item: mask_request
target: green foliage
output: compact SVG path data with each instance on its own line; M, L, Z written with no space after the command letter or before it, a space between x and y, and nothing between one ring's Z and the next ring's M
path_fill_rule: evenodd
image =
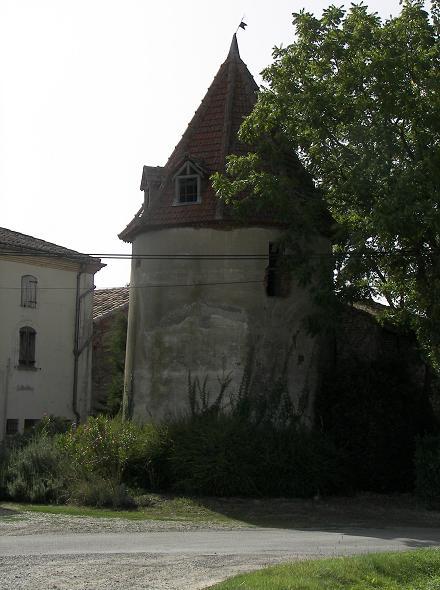
M168 435L171 442L168 452L169 482L174 490L198 495L241 496L263 495L270 496L310 497L320 493L333 493L344 489L344 453L337 451L333 443L320 433L311 431L301 426L301 407L295 409L282 381L276 383L263 394L251 393L246 372L237 394L231 394L227 390L230 384L230 378L219 379L219 394L212 396L206 379L201 383L188 377L189 414L176 420L168 425Z
M130 422L124 422L117 418L111 419L103 415L89 418L87 422L59 437L58 444L69 456L76 476L81 475L86 478L92 476L101 478L114 489L122 483L122 477L128 462L144 454L145 441L142 437L142 429Z
M295 421L281 425L268 420L258 422L229 413L218 412L214 414L182 418L169 426L169 435L172 441L169 458L170 470L170 480L174 490L199 495L234 496L267 496L310 497L320 493L328 494L344 490L345 465L343 454L338 452L332 442L322 435L300 427Z
M389 590L434 590L440 586L440 552L435 548L401 553L387 553L350 557L340 557L335 559L301 560L260 570L249 574L242 574L210 587L214 590L337 590L370 590L374 589Z
M338 449L345 452L349 468L346 486L355 490L389 492L412 490L414 485L413 463L416 436L434 430L436 426L426 395L412 383L406 366L401 363L388 361L365 364L358 362L341 363L336 371L327 377L323 384L315 405L316 423L334 442Z
M440 436L429 435L418 439L415 457L416 485L416 493L419 498L431 508L440 508Z
M91 506L101 508L106 507L131 509L136 506L134 500L123 483L115 486L108 486L108 480L94 475L89 475L76 481L71 481L69 488L69 502L81 506Z
M110 418L104 415L90 417L86 423L58 438L58 443L69 457L72 470L70 486L72 500L79 502L78 498L89 498L87 504L93 504L94 498L101 505L116 504L121 501L121 506L128 506L127 495L124 491L123 484L150 489L155 489L163 485L166 474L164 463L169 443L165 427L148 424L141 426L129 421L122 421L120 417ZM107 488L107 492L99 495L97 490L103 486Z
M50 437L54 437L58 434L66 433L69 429L71 425L71 422L65 418L52 415L45 415L37 424L32 431L32 435L37 437L41 435Z
M400 15L383 22L363 4L352 4L348 12L337 6L327 8L320 19L305 11L294 14L295 40L289 47L273 49L274 63L263 72L265 83L255 109L240 128L240 139L254 150L246 156L231 156L226 175L214 176L214 187L227 202L234 202L245 218L249 211L267 209L288 225L287 240L297 277L315 289L312 278L332 263L327 253L311 246L318 231L323 228L323 197L335 222L333 229L336 292L343 298L362 300L379 296L386 298L390 305L389 317L394 323L411 326L434 365L440 365L440 193L440 57L438 0L432 3L432 20L420 0L403 0ZM315 292L320 293L323 304L331 294L323 282Z
M111 416L117 415L121 410L124 386L125 353L126 349L126 344L128 321L127 316L123 313L116 315L110 339L110 345L109 354L111 370L111 381L108 393L106 405L108 412Z
M62 451L51 438L45 435L36 436L25 446L16 448L11 451L8 460L6 474L6 487L8 496L16 500L34 502L59 502L65 497L66 475L66 458Z
M5 499L7 494L6 487L6 474L10 456L10 449L4 443L0 443L0 500Z
M222 409L222 405L224 402L225 394L231 382L231 378L229 374L219 379L219 392L215 400L211 402L211 395L208 386L208 379L207 375L201 384L198 376L193 380L189 371L188 378L188 399L190 411L192 416L201 416L209 414L216 414Z

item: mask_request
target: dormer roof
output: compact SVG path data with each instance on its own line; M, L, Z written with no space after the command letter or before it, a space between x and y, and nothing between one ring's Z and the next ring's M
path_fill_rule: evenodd
M257 98L258 87L239 53L236 35L234 35L227 58L221 66L206 94L178 144L173 151L164 167L145 167L140 189L147 190L151 183L155 183L155 196L149 201L149 206L144 205L127 227L122 231L119 237L129 242L137 233L166 226L217 224L223 221L225 216L223 206L216 196L209 180L211 173L225 170L226 156L230 154L242 154L248 151L245 146L238 141L237 134L242 121L252 110ZM175 199L175 178L181 168L188 160L201 170L200 191L200 200L187 206L180 206Z

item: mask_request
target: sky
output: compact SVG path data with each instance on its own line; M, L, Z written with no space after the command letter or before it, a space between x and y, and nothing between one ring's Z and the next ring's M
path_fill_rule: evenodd
M24 233L86 253L130 253L131 245L120 241L117 235L129 222L141 205L143 196L139 189L143 165L163 165L179 140L227 53L235 30L243 17L248 26L247 31L238 30L238 41L242 58L260 85L260 71L272 62L272 47L291 43L295 39L291 13L303 8L318 15L332 2L317 0L185 0L0 0L0 226ZM102 259L108 266L96 274L95 283L98 288L122 286L130 281L130 262ZM385 18L399 13L399 0L367 0L365 5Z

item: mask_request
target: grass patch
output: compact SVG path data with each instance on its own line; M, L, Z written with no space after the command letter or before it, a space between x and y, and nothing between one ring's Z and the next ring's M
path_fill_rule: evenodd
M164 520L200 523L215 523L233 526L243 525L295 529L335 530L354 527L375 528L404 527L440 527L440 511L427 510L418 505L416 500L410 495L387 495L365 494L353 497L335 497L318 500L309 500L278 498L200 498L154 494L135 495L135 509L115 509L73 505L47 505L23 503L0 503L0 518L3 518L1 508L12 508L18 515L18 511L28 511L66 515L111 518L123 518L133 520Z
M122 518L132 520L162 520L201 523L205 522L231 525L240 524L238 520L212 510L200 504L195 500L183 497L171 498L155 495L147 495L137 499L140 505L136 508L131 510L117 510L84 506L66 505L51 505L20 503L6 503L0 504L0 508L5 510L4 517L0 511L0 519L10 518L13 510L17 516L23 511L82 517L105 518Z
M296 562L286 565L272 567L236 577L211 587L216 590L374 590L437 590L440 586L440 549L422 549L410 552L375 554L357 557L328 559Z

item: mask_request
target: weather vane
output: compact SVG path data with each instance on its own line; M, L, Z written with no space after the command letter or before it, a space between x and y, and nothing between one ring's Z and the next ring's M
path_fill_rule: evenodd
M238 27L236 31L237 33L240 28L244 30L245 30L248 25L244 22L245 16L244 14L243 16Z

